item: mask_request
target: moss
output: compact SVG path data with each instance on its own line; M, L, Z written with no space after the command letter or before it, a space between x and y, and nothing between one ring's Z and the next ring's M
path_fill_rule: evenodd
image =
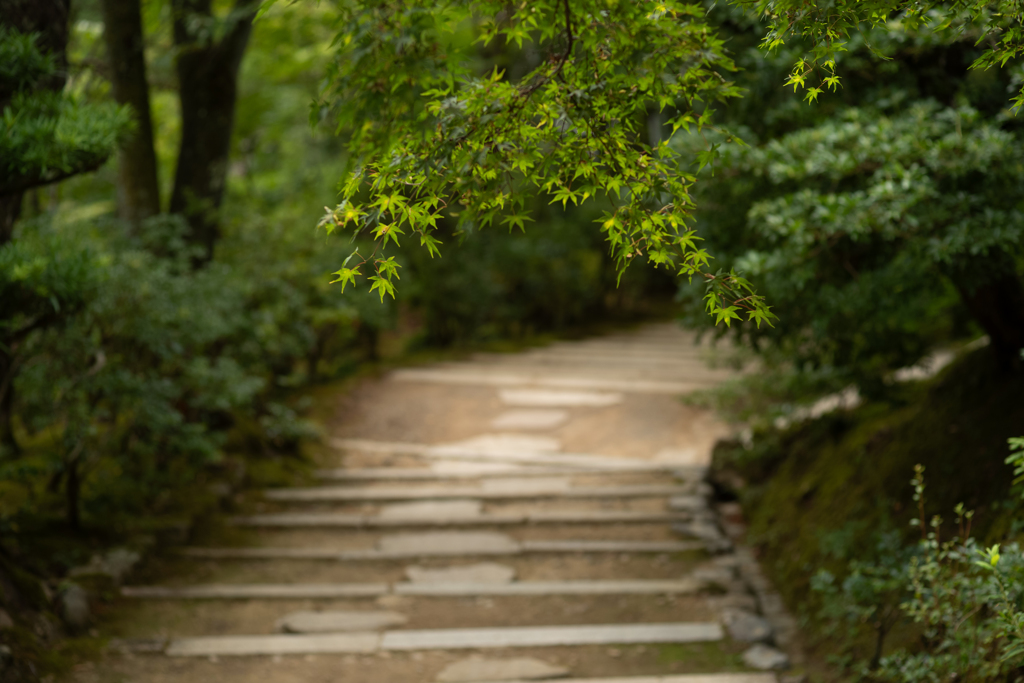
M671 665L675 663L682 663L688 672L722 672L741 671L746 669L741 659L741 653L745 649L743 645L729 640L709 643L669 644L658 646L657 650L659 663L666 665Z
M867 403L857 409L827 416L780 432L759 434L754 449L746 452L734 447L717 453L716 467L733 468L748 485L740 495L749 521L749 540L758 547L765 567L794 611L809 616L817 609L809 581L820 567L841 574L849 558L867 559L875 552L877 532L895 529L911 538L910 520L916 516L910 482L915 464L923 463L928 486L926 516L938 514L951 520L953 507L961 502L975 511L975 536L984 541L1003 540L1011 528L1010 470L1005 464L1007 438L1024 432L1024 402L1021 377L996 372L984 348L960 359L935 379L899 388L887 401Z

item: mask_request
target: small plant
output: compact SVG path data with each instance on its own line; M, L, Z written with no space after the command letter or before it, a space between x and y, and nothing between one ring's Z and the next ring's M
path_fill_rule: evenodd
M926 517L924 466L917 465L912 482L918 515L911 523L920 533L920 542L908 548L897 543L880 551L876 562L851 561L848 574L841 583L830 573L821 569L811 585L825 597L819 616L828 624L848 623L847 648L868 627L874 631L875 650L868 661L856 666L849 656L842 662L864 679L897 683L938 683L942 681L1014 681L1024 676L1024 552L1016 543L983 548L970 536L973 513L960 504L955 507L956 531L944 540L942 517ZM883 655L886 634L902 622L917 634L916 644ZM1024 480L1024 439L1010 439L1012 453L1006 462L1014 466L1018 480Z

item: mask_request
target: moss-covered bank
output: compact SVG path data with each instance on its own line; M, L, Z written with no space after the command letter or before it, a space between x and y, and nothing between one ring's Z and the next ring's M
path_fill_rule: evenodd
M875 551L878 532L896 529L911 539L910 520L917 516L910 483L916 463L924 464L928 485L927 516L939 514L950 520L956 503L975 510L974 536L985 541L1005 540L1020 533L1010 498L1012 471L1005 463L1008 437L1024 435L1024 377L997 371L984 348L964 356L932 380L897 387L887 401L867 403L780 431L757 433L753 448L721 443L715 454L716 479L736 488L749 522L749 542L758 548L766 571L770 574L794 612L808 619L810 635L824 631L813 627L818 604L810 579L821 567L842 576L850 558L869 559ZM820 654L836 650L826 642L811 643Z

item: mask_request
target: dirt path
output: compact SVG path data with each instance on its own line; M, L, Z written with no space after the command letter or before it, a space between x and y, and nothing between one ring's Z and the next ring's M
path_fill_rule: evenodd
M696 346L689 335L667 325L510 355L481 355L469 361L398 371L338 400L329 429L334 456L321 473L322 485L270 491L254 514L238 519L234 546L185 549L172 579L159 586L126 587L127 605L115 628L121 643L100 663L76 672L78 683L121 681L147 683L271 681L397 683L512 681L555 677L637 683L769 683L775 675L752 672L780 664L784 655L769 644L787 642L791 626L748 553L733 549L702 481L712 445L725 431L710 413L682 405L677 395L723 381L733 372L708 367L709 349Z

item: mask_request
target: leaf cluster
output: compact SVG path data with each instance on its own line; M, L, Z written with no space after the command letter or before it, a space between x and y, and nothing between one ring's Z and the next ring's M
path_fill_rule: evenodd
M109 156L132 125L130 109L111 103L92 104L80 102L65 94L43 86L45 80L55 75L55 58L37 48L37 36L4 29L0 33L0 61L4 65L0 74L0 103L3 107L0 117L0 194L12 194L98 168Z
M805 100L813 102L827 89L835 90L842 80L837 70L838 61L856 39L873 29L938 35L949 43L967 34L984 50L971 65L974 70L1005 66L1024 53L1024 6L1016 0L956 0L952 2L917 0L878 0L808 3L797 0L737 0L736 4L762 17L767 25L761 46L770 52L788 43L797 43L806 50L795 61L786 84L805 91ZM1024 89L1013 100L1013 108L1024 105Z
M693 173L687 166L705 167L719 155L718 145L710 144L692 157L682 157L663 141L644 141L643 124L651 111L666 112L666 127L701 132L710 127L712 105L740 94L727 77L734 64L699 7L672 1L650 5L616 1L558 0L530 3L465 0L461 2L353 3L339 6L340 28L335 44L335 62L317 112L332 110L353 157L353 167L341 182L341 203L325 212L320 227L372 237L377 247L373 253L356 255L335 274L343 286L365 276L380 296L393 295L398 272L384 248L412 239L433 255L440 255L439 223L452 219L461 233L496 224L522 230L531 220L530 203L537 195L563 207L595 201L607 206L598 220L620 272L636 257L689 278L706 272L710 258L691 226ZM721 277L738 295L724 300L718 283L708 305L727 323L742 310L759 324L772 318L762 299L741 295L745 284L731 275ZM529 66L519 78L496 67L484 71L481 50L513 51Z

